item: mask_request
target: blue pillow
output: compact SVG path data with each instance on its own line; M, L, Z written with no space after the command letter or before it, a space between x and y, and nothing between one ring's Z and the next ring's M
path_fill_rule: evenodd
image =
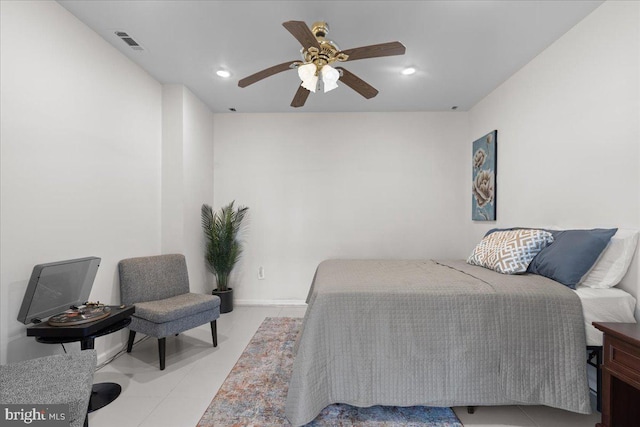
M605 248L613 235L617 232L617 228L611 229L571 230L558 231L554 230L547 230L554 236L554 242L539 252L529 265L527 272L544 276L554 280L574 289L584 275L588 272Z

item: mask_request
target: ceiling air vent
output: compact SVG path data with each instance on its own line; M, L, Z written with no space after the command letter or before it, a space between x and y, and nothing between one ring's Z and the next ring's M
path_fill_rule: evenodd
M115 34L127 44L132 49L137 51L141 51L144 50L134 39L125 32L120 31L116 31Z

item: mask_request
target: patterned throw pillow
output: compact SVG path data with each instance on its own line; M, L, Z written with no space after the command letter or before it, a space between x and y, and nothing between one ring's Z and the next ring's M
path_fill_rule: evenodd
M547 231L532 229L515 229L517 230L498 231L485 236L468 259L467 263L487 268L503 274L511 274L524 273L535 256L544 248L553 242L553 235Z

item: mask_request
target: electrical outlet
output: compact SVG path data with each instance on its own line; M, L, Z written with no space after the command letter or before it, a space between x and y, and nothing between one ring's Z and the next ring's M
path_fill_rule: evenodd
M264 267L262 266L260 266L258 272L258 279L261 280L265 279L265 274Z

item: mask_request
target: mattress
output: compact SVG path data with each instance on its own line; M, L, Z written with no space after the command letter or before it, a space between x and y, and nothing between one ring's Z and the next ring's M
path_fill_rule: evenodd
M586 334L586 341L588 346L602 346L603 333L592 326L592 322L609 322L636 323L634 315L636 300L632 295L618 288L597 289L582 286L578 286L575 292L579 297L582 303Z

